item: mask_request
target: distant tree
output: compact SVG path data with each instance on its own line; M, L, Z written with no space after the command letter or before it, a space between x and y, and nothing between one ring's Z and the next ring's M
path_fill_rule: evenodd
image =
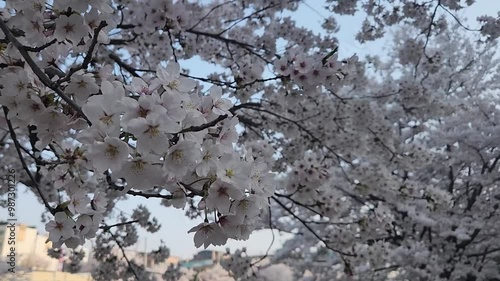
M81 272L81 271L83 264L83 260L85 257L85 252L81 249L79 250L74 250L70 252L68 257L65 261L63 265L63 271L72 273L76 273Z

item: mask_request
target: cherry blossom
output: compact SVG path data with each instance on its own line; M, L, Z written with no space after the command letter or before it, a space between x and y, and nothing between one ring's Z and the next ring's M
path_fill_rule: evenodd
M106 137L103 142L96 142L88 149L90 150L87 154L87 158L92 161L92 164L95 169L100 172L103 172L109 169L116 171L120 170L122 166L126 161L129 155L129 148L127 144L118 138Z
M145 205L137 206L132 215L116 214L115 207L133 196L160 201L163 207L180 208L193 222L194 246L225 245L229 239L247 240L256 229L276 229L293 234L263 267L256 268L244 250L228 255L223 276L241 280L297 279L308 280L496 280L500 275L498 263L498 184L498 62L497 48L499 16L491 13L468 22L459 16L475 3L467 0L418 1L327 0L312 5L306 1L191 1L7 0L0 10L0 101L4 114L0 118L0 157L3 176L15 169L17 178L45 205L46 228L54 248L65 246L74 248L96 239L94 280L153 280L146 268L112 257L111 247L125 248L137 244L140 227L153 234L161 225ZM362 51L378 53L357 56L336 34L341 28L339 16L357 15L359 30L349 30L360 44L383 39L384 51L362 44ZM296 18L301 9L310 10L324 19L320 29L311 30ZM183 278L177 269L171 269L175 280ZM164 245L154 257L165 258ZM217 280L214 274L199 275Z
M188 233L195 232L194 238L195 246L198 247L204 245L204 248L206 248L210 245L224 245L227 240L227 236L223 233L221 228L218 224L214 223L201 223L188 231Z
M61 238L66 239L70 238L74 235L74 231L73 227L75 224L71 218L63 212L57 212L55 216L54 220L49 221L46 225L46 229L49 233L49 239L54 242L58 242Z

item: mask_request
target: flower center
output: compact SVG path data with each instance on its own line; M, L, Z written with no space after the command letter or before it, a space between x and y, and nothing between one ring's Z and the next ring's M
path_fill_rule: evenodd
M140 160L133 162L132 168L135 172L139 172L143 171L145 166L145 162Z
M228 192L227 194L228 189L227 187L221 186L220 188L219 186L218 192L217 190L219 196L228 196Z
M177 150L173 152L172 155L172 159L178 161L182 160L183 156L183 152L181 150Z
M171 89L173 90L177 89L180 83L178 80L175 80L171 81L167 86Z
M211 235L214 230L211 226L206 226L201 229L201 230L204 235L205 237L206 235L206 237Z
M118 147L108 144L107 148L106 149L105 154L111 158L115 158L118 153Z
M60 232L62 230L64 225L62 223L56 222L56 230L57 228Z
M63 27L67 33L74 32L74 25L72 25L68 23L69 24L67 24Z
M78 84L78 88L81 89L86 88L87 84L84 80L82 80L77 83Z
M241 209L246 210L248 210L250 205L249 201L247 200L242 200L238 205Z
M141 117L145 118L149 112L149 109L145 109L141 107L139 107L139 110L138 115Z
M208 153L204 155L203 158L204 161L208 161L212 159L212 158L211 154Z
M226 169L226 176L230 178L234 176L235 174L234 170L232 169Z
M158 126L149 126L149 129L146 131L149 133L150 137L156 137L160 135L160 129L159 131Z
M113 123L112 119L113 115L108 115L105 113L104 112L104 116L102 116L99 120L105 124L109 126L109 125L113 124Z
M26 86L25 84L20 81L16 84L16 87L19 92L20 91L24 90Z
M36 103L34 104L32 104L30 108L33 112L36 112L40 110L40 105Z

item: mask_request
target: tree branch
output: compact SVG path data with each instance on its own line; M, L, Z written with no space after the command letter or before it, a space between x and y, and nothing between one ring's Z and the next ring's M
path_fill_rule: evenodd
M285 210L291 215L305 226L317 239L324 243L327 248L343 256L347 256L356 257L356 254L344 252L342 251L334 248L330 246L328 241L326 241L315 232L304 220L299 217L291 210L275 197L273 195L272 199L276 202Z
M8 114L9 110L4 106L3 105L3 109L6 121L9 129L10 135L13 141L19 158L22 164L23 168L26 172L27 173L40 196L46 208L50 213L54 215L55 213L55 209L50 206L47 200L42 192L38 183L33 175L29 169L23 157L18 139L17 138L15 131L9 118L8 119Z
M101 21L98 27L96 27L94 31L94 35L91 42L87 53L81 65L78 66L70 69L66 76L58 80L55 85L59 87L62 83L70 80L72 75L78 71L83 69L87 69L89 64L90 64L93 54L93 52L97 44L98 36L99 32L105 27L107 26L107 25L106 21Z
M131 220L133 221L128 221L114 224L112 225L108 225L104 224L104 225L100 227L103 231L107 231L114 227L117 227L130 224L136 223L140 221L141 220Z
M136 279L136 280L141 281L137 273L133 267L132 264L128 258L126 254L124 249L118 240L118 239L114 233L113 233L108 229L104 231L107 232L112 236L112 237L115 242L120 249L122 253L122 254L126 261L128 265L128 267L132 272ZM106 224L105 227L107 227Z

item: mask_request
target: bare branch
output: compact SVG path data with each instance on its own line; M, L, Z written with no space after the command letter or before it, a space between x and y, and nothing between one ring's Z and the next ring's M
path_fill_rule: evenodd
M299 217L291 210L285 205L275 197L273 195L272 199L276 202L285 210L291 215L305 226L317 239L324 243L327 248L343 256L348 256L355 257L356 255L352 253L343 252L343 251L334 248L329 245L329 242L324 239L317 234L304 220Z
M26 172L30 178L38 192L46 208L51 214L55 214L55 209L50 206L47 199L45 197L39 186L37 181L29 169L26 163L22 154L19 142L16 135L15 131L9 118L8 119L8 114L9 110L4 106L3 109L5 117L9 130L11 138L13 141L19 158L22 164L23 168Z
M100 227L102 229L105 231L107 231L114 227L117 227L130 224L136 223L140 221L141 220L131 220L133 221L129 221L118 223L111 225L106 225L106 224Z
M113 233L108 229L104 231L107 232L112 236L112 237L115 242L120 249L122 253L122 254L126 261L128 265L128 267L132 272L136 279L136 280L140 281L141 280L138 275L134 268L133 268L132 264L128 258L126 254L124 249L118 240L118 239L114 233ZM105 227L107 227L106 224Z

